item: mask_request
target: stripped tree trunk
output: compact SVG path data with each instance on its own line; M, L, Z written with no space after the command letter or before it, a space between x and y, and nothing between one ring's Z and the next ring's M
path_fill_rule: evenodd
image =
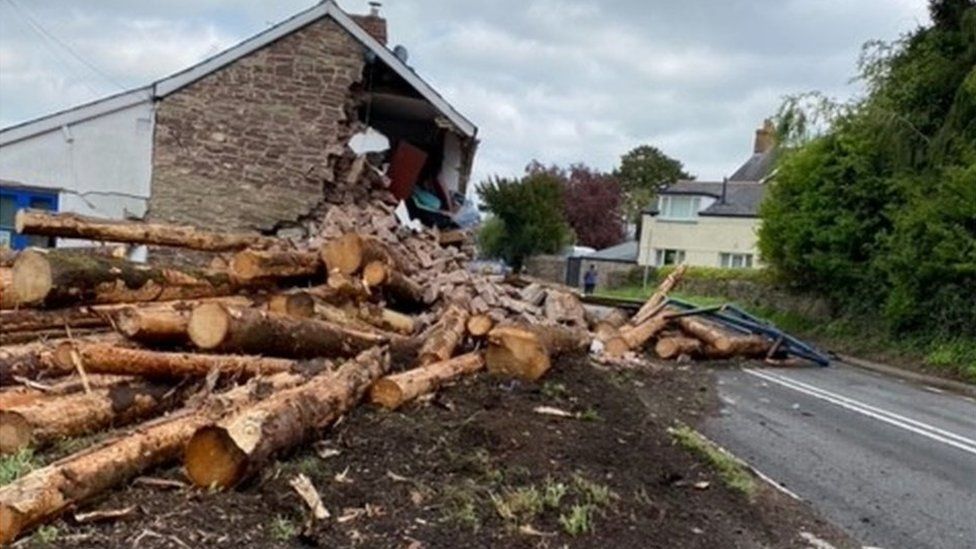
M17 231L23 234L29 234L93 240L182 247L202 251L224 251L237 250L249 247L267 247L277 243L276 239L258 235L219 233L205 231L189 225L175 225L100 219L69 213L54 213L36 210L20 210L16 216L15 223Z
M357 308L359 318L363 320L369 324L382 329L402 334L409 335L415 331L416 325L414 318L408 315L389 309L366 303L364 303Z
M184 464L189 478L196 486L225 488L235 485L258 469L276 454L320 434L322 430L359 401L370 385L387 371L388 359L380 349L373 349L346 363L333 372L324 373L297 387L277 393L265 400L217 422L198 429L187 445L184 455Z
M541 378L551 367L551 358L561 354L584 350L589 344L588 334L583 330L560 326L526 325L505 325L493 328L488 334L488 346L486 352L486 361L489 372L499 375L510 376L531 381Z
M421 348L419 355L419 362L420 366L447 360L452 357L456 348L461 342L466 332L466 324L468 317L468 311L456 305L451 305L446 309Z
M226 274L158 268L124 261L61 252L32 249L20 253L14 266L14 288L21 304L50 308L75 304L162 301L228 295L237 289Z
M631 324L637 325L647 320L662 303L664 303L667 296L680 281L687 269L687 264L681 264L660 283L658 288L643 305L631 320Z
M176 402L175 398L164 398L171 388L167 385L133 381L106 388L94 389L90 392L50 397L0 411L0 454L10 454L28 446L40 447L61 438L72 437L90 433L115 425L123 425L155 414Z
M187 329L189 321L190 311L171 309L146 309L130 308L120 311L116 316L116 326L119 332L132 340L150 344L175 344L187 342Z
M485 367L484 356L480 353L469 353L444 361L436 362L407 371L385 377L374 383L370 390L370 401L390 409L394 409L424 394L436 391L441 384L465 374L473 373Z
M0 392L0 411L17 406L21 406L44 398L75 393L82 391L85 385L83 380L77 376L62 379L49 385L38 384L34 387L20 386L5 387ZM107 388L134 380L131 376L103 375L96 374L86 376L89 389Z
M658 340L655 346L655 351L658 356L663 359L671 359L676 358L682 355L695 356L701 354L703 347L702 342L695 338L675 336L677 337L663 337Z
M0 267L0 309L12 309L18 305L20 301L14 292L13 283L13 270L9 267Z
M305 378L296 374L278 374L273 376L257 379L219 395L201 409L185 409L168 417L141 425L126 434L66 457L61 460L31 472L17 480L0 488L0 544L9 543L34 526L52 519L68 508L93 497L128 480L149 469L175 460L195 431L223 413L228 413L246 404L303 382Z
M206 304L198 307L192 312L188 332L191 340L199 349L250 354L261 354L294 358L350 356L369 348L386 343L389 339L379 334L362 331L323 321L271 314L264 311L228 307L217 304Z
M718 345L708 345L705 349L705 353L708 358L719 359L729 358L737 356L750 357L757 358L766 356L772 345L771 341L764 337L759 335L739 335L735 336L729 336L718 341Z
M257 250L247 249L236 253L230 262L229 269L233 277L243 280L289 278L296 277L306 277L316 275L322 271L322 264L319 254L314 252Z
M298 369L301 364L297 360L256 356L218 355L195 353L165 352L129 348L103 343L74 343L67 341L58 345L55 352L55 361L58 367L66 371L74 370L74 362L70 352L75 351L86 372L169 379L191 376L204 376L213 370L225 375L250 377L260 375L266 375Z

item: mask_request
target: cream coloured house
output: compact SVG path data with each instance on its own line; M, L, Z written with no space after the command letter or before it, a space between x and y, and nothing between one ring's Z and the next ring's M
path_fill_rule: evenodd
M773 164L774 146L772 124L768 121L756 133L754 153L731 177L718 182L678 181L659 193L658 202L643 213L639 243L638 264L644 266L661 266L684 263L694 266L736 268L756 268L762 266L756 242L760 220L758 214Z

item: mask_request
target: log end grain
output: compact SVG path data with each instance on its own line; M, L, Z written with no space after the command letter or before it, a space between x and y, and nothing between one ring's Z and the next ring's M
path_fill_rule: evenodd
M329 272L337 271L346 275L353 275L361 266L363 255L363 245L361 237L353 233L349 233L325 243L320 250L321 258Z
M229 333L231 321L225 308L219 304L208 303L196 307L191 314L187 330L189 338L199 349L213 349L220 346Z
M0 411L0 455L12 454L30 445L33 430L30 424L21 414L10 410Z
M621 357L631 350L624 337L617 335L611 337L604 342L604 353L611 357Z
M545 347L532 332L510 327L499 327L492 330L488 336L489 344L486 350L485 359L489 372L496 375L511 376L530 381L534 381L540 378L552 366L549 354Z
M490 316L484 314L472 315L468 320L466 327L469 334L475 337L481 337L489 333L494 325L494 323Z
M372 261L367 263L363 269L362 276L363 283L369 287L376 287L384 284L388 277L389 269L387 265L380 261Z
M263 275L263 266L260 257L250 250L243 250L233 255L228 266L230 271L237 277L243 280L249 280Z
M403 403L404 399L403 392L398 384L394 381L387 378L383 378L374 383L370 390L370 401L375 404L382 406L390 410L396 409Z
M197 486L211 488L227 488L233 486L243 478L247 463L247 456L237 445L227 431L219 427L210 426L198 430L190 440L185 449L184 462L189 479Z
M18 256L13 267L12 289L19 304L29 304L42 301L52 289L53 281L51 266L44 253L33 250L24 250Z
M312 318L315 314L315 301L313 297L304 291L300 291L286 294L279 294L274 296L268 301L267 308L269 312L304 318Z

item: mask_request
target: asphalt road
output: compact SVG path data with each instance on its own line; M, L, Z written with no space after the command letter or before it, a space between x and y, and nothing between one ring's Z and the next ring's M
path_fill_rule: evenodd
M844 365L827 368L792 369L770 368L719 371L717 388L723 404L720 414L705 423L704 433L813 506L820 513L866 545L887 548L976 548L976 401Z

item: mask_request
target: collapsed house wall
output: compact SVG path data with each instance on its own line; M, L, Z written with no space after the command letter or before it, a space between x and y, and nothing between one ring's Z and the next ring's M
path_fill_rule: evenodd
M364 47L330 18L322 18L164 98L157 106L151 196L148 217L152 220L188 223L207 228L227 230L270 230L283 221L295 220L311 211L323 198L324 185L332 181L334 163L348 139L355 116L351 88L360 80L364 63Z

